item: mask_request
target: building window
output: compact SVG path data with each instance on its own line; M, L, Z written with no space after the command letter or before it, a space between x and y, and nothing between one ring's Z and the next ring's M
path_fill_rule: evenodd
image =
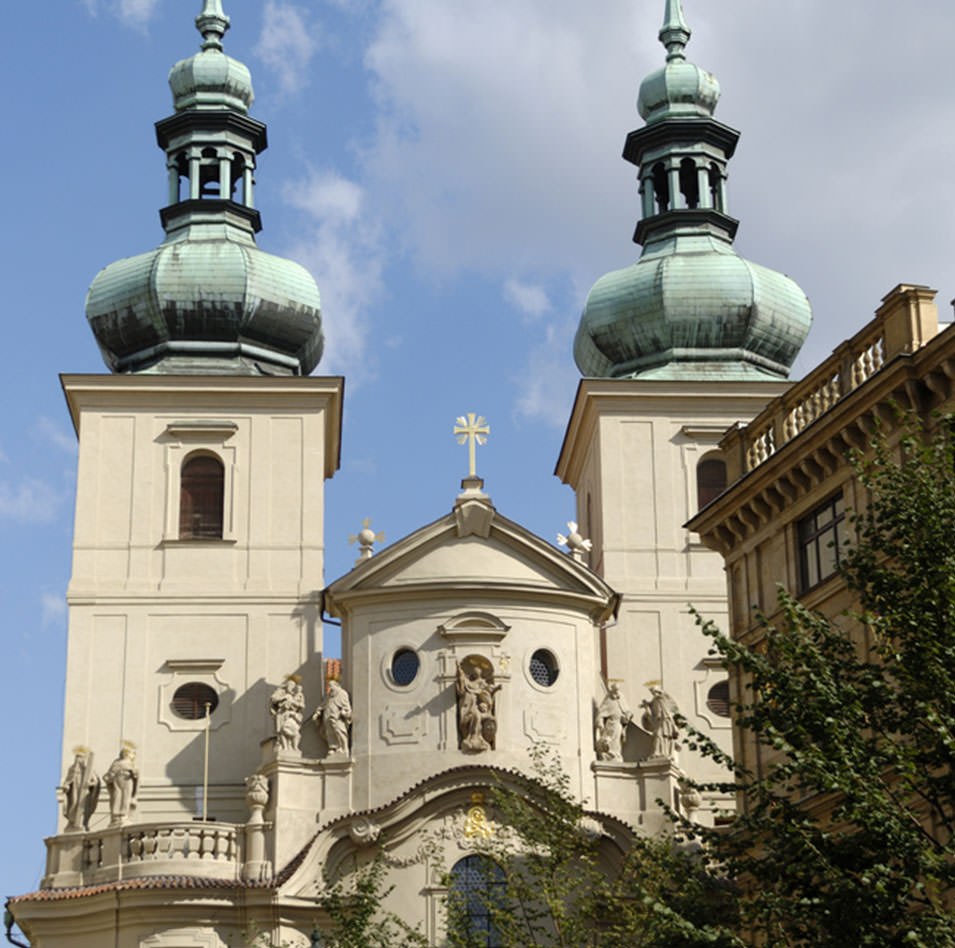
M205 683L197 682L190 682L179 687L175 692L172 699L172 710L178 717L188 720L199 720L211 715L218 705L219 697L215 690Z
M552 687L557 680L559 671L556 658L551 652L545 649L537 649L531 657L529 667L530 675L537 684L543 687Z
M180 514L179 539L222 539L223 532L224 466L218 458L209 454L191 455L182 465L180 481Z
M713 685L707 694L706 703L707 708L714 714L720 717L730 717L730 701L729 680L723 680Z
M800 571L800 589L804 592L836 573L840 562L840 550L845 541L845 514L843 498L840 493L797 522Z
M391 673L393 681L400 686L408 686L416 679L421 664L415 651L407 648L401 648L393 655L391 666Z
M696 469L697 481L697 493L698 509L701 509L711 502L725 490L727 481L726 463L720 458L712 457L705 457L698 464Z
M500 866L488 857L480 855L470 855L457 862L451 869L450 876L449 904L452 924L456 926L459 934L468 936L468 944L488 948L499 948L502 943L493 923L494 908L503 902L505 891L505 880L504 873Z

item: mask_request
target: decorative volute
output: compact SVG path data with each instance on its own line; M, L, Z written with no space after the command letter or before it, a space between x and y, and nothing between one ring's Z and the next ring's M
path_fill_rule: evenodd
M108 367L115 372L155 372L173 374L309 374L318 363L323 347L319 294L313 278L300 264L258 250L254 236L262 227L254 202L256 156L267 147L266 126L247 115L254 98L248 67L223 53L223 38L231 23L219 0L205 0L195 23L202 37L201 51L173 66L169 78L176 113L156 124L157 140L166 153L169 199L159 215L167 237L157 250L115 262L100 272L91 285L86 304L87 316Z
M712 118L721 90L714 76L686 60L685 49L691 35L679 0L666 0L664 22L658 37L667 51L665 66L646 77L639 90L638 109L647 124L627 137L623 157L639 168L642 217L633 237L644 248L639 260L630 267L607 274L596 282L585 305L573 348L578 367L584 376L695 379L785 378L809 330L811 309L803 291L788 277L740 258L732 246L739 222L727 213L726 187L727 164L735 149L740 133Z

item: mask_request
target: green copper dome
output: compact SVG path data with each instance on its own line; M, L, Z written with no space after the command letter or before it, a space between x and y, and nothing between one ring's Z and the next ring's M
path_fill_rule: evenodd
M317 365L323 349L319 292L311 275L297 263L260 251L253 236L262 227L253 199L255 159L266 146L266 126L245 114L254 97L247 68L222 52L222 38L229 24L219 0L206 0L196 23L203 36L203 51L175 66L170 75L176 113L156 124L158 144L166 151L170 202L160 213L167 239L155 250L110 264L95 277L87 297L86 314L107 365L112 371L188 374L309 374Z
M660 38L667 50L666 66L644 79L637 106L647 125L628 136L623 157L640 168L642 216L633 239L644 247L638 262L600 278L588 295L574 343L575 360L584 376L695 379L786 378L810 327L811 309L805 294L789 277L741 258L731 246L739 223L726 212L726 166L735 149L739 133L711 117L720 94L717 79L685 60L684 49L690 35L679 0L668 0Z

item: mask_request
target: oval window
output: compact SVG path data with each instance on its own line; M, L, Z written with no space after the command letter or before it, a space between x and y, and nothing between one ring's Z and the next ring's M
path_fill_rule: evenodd
M219 698L217 692L207 684L198 682L190 682L179 687L174 693L171 704L173 712L179 717L189 720L198 720L206 717L207 713L211 715L218 705Z
M730 704L729 681L724 680L712 686L708 693L706 701L707 708L716 715L722 717L730 717Z
M529 668L531 677L536 683L544 687L550 687L555 683L558 677L558 668L555 656L549 651L545 649L538 649L531 656Z
M391 673L393 681L400 686L410 685L416 678L420 665L419 658L415 651L406 648L398 650L394 655L391 664Z

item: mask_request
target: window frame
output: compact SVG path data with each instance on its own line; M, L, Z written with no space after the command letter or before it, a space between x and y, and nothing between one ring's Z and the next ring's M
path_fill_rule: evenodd
M215 541L223 539L225 502L225 466L219 455L204 448L188 453L182 460L179 482L179 527L178 536L180 540ZM186 470L191 466L204 461L211 462L215 467L215 475L197 475ZM184 523L184 499L190 498L193 511L193 524ZM203 494L208 494L213 502L208 504ZM188 484L192 480L195 490L190 490ZM196 531L196 517L200 517ZM196 513L196 506L201 510Z
M841 560L841 552L846 540L846 515L844 493L840 490L795 521L795 539L797 552L798 574L800 595L807 593L838 574ZM820 515L831 514L820 523ZM824 561L828 565L824 572Z

